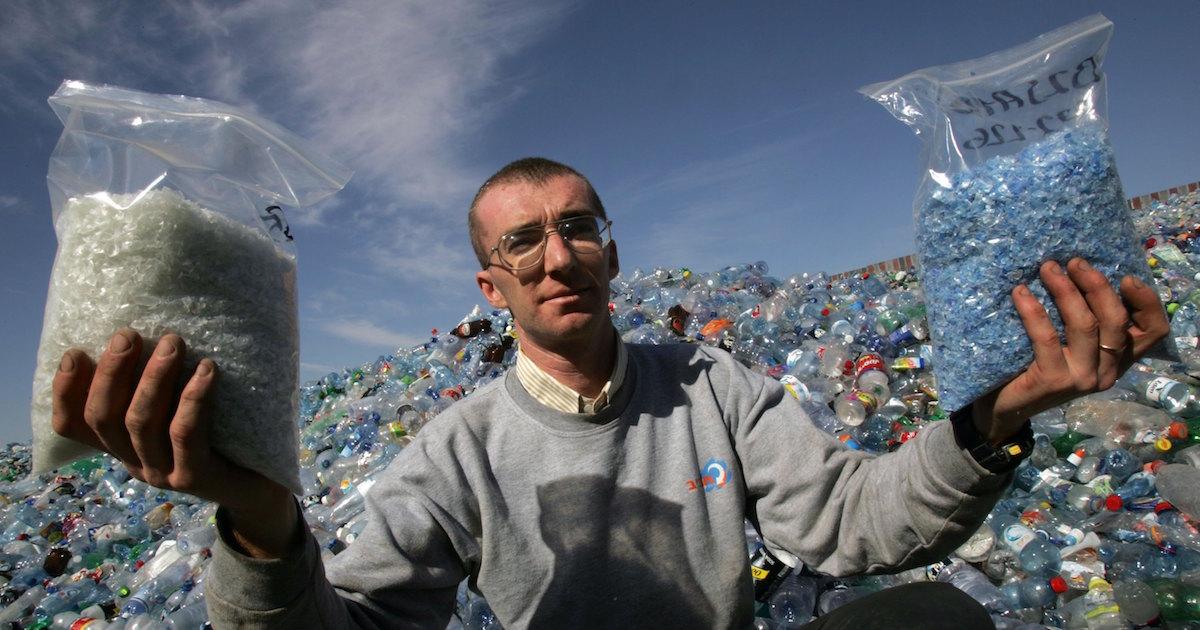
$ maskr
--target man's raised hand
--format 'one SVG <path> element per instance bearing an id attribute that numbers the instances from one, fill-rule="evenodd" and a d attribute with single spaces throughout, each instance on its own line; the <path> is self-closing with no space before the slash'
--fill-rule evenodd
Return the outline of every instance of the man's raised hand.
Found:
<path id="1" fill-rule="evenodd" d="M 286 488 L 259 474 L 236 465 L 212 449 L 209 439 L 209 417 L 204 407 L 218 377 L 216 364 L 203 358 L 180 392 L 176 387 L 183 369 L 185 344 L 177 334 L 163 335 L 140 374 L 138 368 L 144 342 L 134 330 L 126 329 L 116 332 L 97 364 L 80 349 L 66 351 L 53 382 L 52 427 L 56 433 L 109 453 L 122 462 L 133 477 L 160 488 L 182 492 L 225 505 L 234 516 L 236 536 L 252 553 L 265 550 L 267 555 L 279 555 L 290 539 L 290 524 L 295 522 L 294 502 Z"/>
<path id="2" fill-rule="evenodd" d="M 1119 297 L 1102 273 L 1080 258 L 1074 258 L 1064 268 L 1055 261 L 1046 261 L 1039 270 L 1042 282 L 1053 298 L 1062 318 L 1066 341 L 1064 346 L 1045 309 L 1023 284 L 1013 290 L 1012 299 L 1032 344 L 1034 359 L 1027 369 L 1002 387 L 975 401 L 973 412 L 977 428 L 996 444 L 1016 433 L 1027 419 L 1037 413 L 1084 395 L 1109 388 L 1132 364 L 1167 335 L 1170 327 L 1163 308 L 1154 290 L 1133 276 L 1122 278 Z"/>

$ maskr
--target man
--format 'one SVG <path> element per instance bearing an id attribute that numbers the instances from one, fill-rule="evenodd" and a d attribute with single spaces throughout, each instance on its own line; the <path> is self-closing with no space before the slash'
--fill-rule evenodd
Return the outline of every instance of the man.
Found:
<path id="1" fill-rule="evenodd" d="M 1029 416 L 1080 395 L 1106 388 L 1169 329 L 1155 291 L 1130 277 L 1120 284 L 1126 307 L 1101 274 L 1076 258 L 1065 269 L 1048 261 L 1040 274 L 1066 322 L 1065 348 L 1042 307 L 1022 285 L 1011 295 L 1034 346 L 1035 361 L 1017 378 L 896 451 L 878 458 L 847 450 L 808 422 L 798 403 L 776 382 L 747 370 L 722 351 L 696 346 L 625 346 L 607 316 L 608 282 L 618 271 L 617 251 L 601 201 L 583 175 L 561 164 L 533 157 L 508 165 L 483 184 L 471 207 L 471 237 L 482 266 L 475 279 L 489 304 L 512 310 L 520 348 L 516 368 L 433 420 L 380 477 L 368 497 L 369 523 L 355 543 L 325 567 L 293 497 L 271 481 L 232 465 L 209 448 L 202 404 L 217 373 L 210 361 L 202 362 L 176 402 L 173 392 L 185 347 L 181 338 L 165 335 L 139 378 L 135 366 L 142 340 L 132 331 L 119 331 L 95 368 L 83 352 L 68 351 L 54 385 L 54 430 L 112 453 L 142 480 L 218 502 L 221 537 L 206 594 L 214 625 L 293 627 L 444 627 L 453 606 L 455 587 L 465 576 L 486 597 L 505 627 L 744 627 L 751 622 L 751 586 L 742 525 L 749 516 L 773 547 L 834 576 L 920 565 L 944 556 L 974 532 L 1012 476 L 1001 446 L 1027 447 Z M 825 627 L 882 624 L 929 627 L 987 626 L 987 614 L 955 589 L 928 586 L 888 591 L 818 621 Z"/>

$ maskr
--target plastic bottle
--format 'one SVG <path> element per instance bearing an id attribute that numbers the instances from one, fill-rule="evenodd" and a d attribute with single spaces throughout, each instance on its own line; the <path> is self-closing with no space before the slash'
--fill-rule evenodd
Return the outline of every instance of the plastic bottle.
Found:
<path id="1" fill-rule="evenodd" d="M 812 619 L 812 614 L 816 601 L 816 583 L 813 578 L 803 577 L 793 574 L 788 576 L 771 597 L 768 606 L 771 618 L 779 628 L 786 629 L 800 628 Z"/>
<path id="2" fill-rule="evenodd" d="M 874 414 L 878 401 L 874 396 L 867 392 L 855 389 L 848 392 L 837 398 L 834 404 L 834 410 L 839 420 L 844 424 L 852 427 L 861 425 L 868 417 Z"/>
<path id="3" fill-rule="evenodd" d="M 1010 609 L 1001 590 L 990 581 L 987 576 L 964 561 L 956 559 L 937 574 L 937 581 L 951 584 L 977 601 L 987 609 L 994 612 L 1003 612 Z"/>
<path id="4" fill-rule="evenodd" d="M 1143 463 L 1129 451 L 1122 448 L 1118 448 L 1108 451 L 1102 458 L 1103 463 L 1101 468 L 1104 473 L 1111 476 L 1114 483 L 1120 483 L 1124 481 L 1131 475 L 1141 469 Z"/>
<path id="5" fill-rule="evenodd" d="M 856 389 L 870 393 L 876 401 L 887 401 L 891 396 L 889 385 L 890 380 L 886 370 L 885 363 L 880 355 L 873 353 L 866 353 L 859 356 L 855 363 L 856 369 Z"/>
<path id="6" fill-rule="evenodd" d="M 1188 428 L 1185 423 L 1173 420 L 1164 412 L 1133 401 L 1094 399 L 1084 399 L 1069 407 L 1066 416 L 1069 429 L 1076 432 L 1105 437 L 1106 448 L 1130 447 L 1136 444 L 1156 444 L 1162 452 L 1171 449 L 1170 439 L 1181 440 L 1188 436 Z"/>
<path id="7" fill-rule="evenodd" d="M 869 590 L 864 588 L 838 583 L 821 594 L 818 599 L 817 606 L 818 615 L 825 615 L 834 610 L 864 596 L 870 594 Z"/>
<path id="8" fill-rule="evenodd" d="M 1195 622 L 1200 621 L 1200 587 L 1189 585 L 1175 580 L 1163 579 L 1153 579 L 1147 581 L 1147 585 L 1154 591 L 1161 616 L 1164 620 L 1171 621 Z"/>
<path id="9" fill-rule="evenodd" d="M 1129 369 L 1118 381 L 1118 385 L 1131 391 L 1138 395 L 1139 399 L 1147 404 L 1161 408 L 1170 414 L 1177 415 L 1195 407 L 1194 397 L 1187 385 L 1168 377 L 1138 369 Z"/>
<path id="10" fill-rule="evenodd" d="M 164 620 L 165 625 L 169 628 L 182 630 L 187 629 L 189 630 L 198 628 L 208 621 L 208 616 L 207 611 L 203 602 L 199 602 L 184 606 L 167 616 Z"/>
<path id="11" fill-rule="evenodd" d="M 32 612 L 34 608 L 46 595 L 46 591 L 44 587 L 39 584 L 24 591 L 19 597 L 0 612 L 0 622 L 15 622 Z"/>
<path id="12" fill-rule="evenodd" d="M 121 613 L 130 616 L 149 612 L 154 610 L 164 602 L 170 594 L 181 587 L 192 572 L 192 568 L 186 559 L 181 559 L 135 590 L 125 603 Z"/>
<path id="13" fill-rule="evenodd" d="M 1000 540 L 1014 552 L 1021 567 L 1031 575 L 1045 575 L 1057 573 L 1061 566 L 1061 559 L 1057 549 L 1020 522 L 1016 517 L 1004 514 L 999 515 L 993 514 L 991 525 Z"/>
<path id="14" fill-rule="evenodd" d="M 1098 577 L 1094 577 L 1090 580 L 1088 592 L 1083 596 L 1079 598 L 1083 603 L 1082 616 L 1087 628 L 1091 630 L 1124 630 L 1126 626 L 1110 583 Z"/>
<path id="15" fill-rule="evenodd" d="M 1058 595 L 1067 591 L 1067 584 L 1062 577 L 1056 575 L 1048 579 L 1044 577 L 1032 577 L 1007 583 L 999 589 L 1002 596 L 1004 610 L 1018 610 L 1026 608 L 1044 607 L 1053 603 Z"/>
<path id="16" fill-rule="evenodd" d="M 1112 583 L 1114 597 L 1119 607 L 1122 617 L 1127 621 L 1138 626 L 1150 623 L 1159 616 L 1160 612 L 1155 591 L 1147 584 L 1139 580 L 1119 580 Z"/>
<path id="17" fill-rule="evenodd" d="M 1040 536 L 1061 547 L 1067 547 L 1077 544 L 1083 540 L 1085 533 L 1077 524 L 1083 519 L 1075 518 L 1067 513 L 1050 507 L 1047 503 L 1026 510 L 1021 517 L 1022 522 L 1037 532 Z"/>

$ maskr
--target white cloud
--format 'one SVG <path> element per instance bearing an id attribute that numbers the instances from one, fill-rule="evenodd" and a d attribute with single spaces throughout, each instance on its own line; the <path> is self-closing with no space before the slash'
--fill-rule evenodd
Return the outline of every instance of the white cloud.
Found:
<path id="1" fill-rule="evenodd" d="M 427 338 L 420 338 L 388 329 L 365 319 L 357 318 L 349 318 L 326 322 L 319 325 L 323 331 L 340 339 L 361 345 L 392 350 L 397 348 L 410 346 L 427 341 Z"/>
<path id="2" fill-rule="evenodd" d="M 16 196 L 10 195 L 0 195 L 0 209 L 6 209 L 11 208 L 17 206 L 21 199 Z"/>
<path id="3" fill-rule="evenodd" d="M 326 257 L 323 272 L 357 270 L 369 276 L 356 282 L 361 293 L 404 293 L 407 302 L 425 306 L 443 299 L 437 287 L 450 281 L 457 287 L 472 276 L 475 264 L 465 236 L 465 208 L 485 174 L 473 150 L 489 124 L 520 96 L 520 88 L 506 79 L 504 62 L 540 39 L 577 3 L 477 2 L 473 0 L 349 0 L 345 2 L 248 0 L 234 4 L 199 1 L 171 3 L 74 2 L 47 0 L 6 5 L 0 28 L 0 110 L 21 110 L 21 115 L 52 121 L 44 98 L 63 77 L 218 99 L 258 113 L 300 134 L 356 172 L 346 192 L 316 207 L 289 212 L 289 220 L 312 233 L 305 246 L 328 247 L 330 242 L 354 242 L 340 262 Z M 314 328 L 350 341 L 396 346 L 417 340 L 358 319 L 362 301 L 329 300 L 325 295 L 310 309 L 328 324 Z M 27 94 L 32 83 L 48 93 Z"/>
<path id="4" fill-rule="evenodd" d="M 570 3 L 533 4 L 514 2 L 363 0 L 344 2 L 253 0 L 218 6 L 200 1 L 154 5 L 47 1 L 8 5 L 0 36 L 0 103 L 20 97 L 21 105 L 45 112 L 45 95 L 20 93 L 30 74 L 50 85 L 67 76 L 88 81 L 122 82 L 132 88 L 161 84 L 189 94 L 228 100 L 262 113 L 295 130 L 356 170 L 360 192 L 406 209 L 396 212 L 411 219 L 460 208 L 482 178 L 470 146 L 482 129 L 520 93 L 517 87 L 504 84 L 502 61 L 529 46 L 572 9 Z"/>

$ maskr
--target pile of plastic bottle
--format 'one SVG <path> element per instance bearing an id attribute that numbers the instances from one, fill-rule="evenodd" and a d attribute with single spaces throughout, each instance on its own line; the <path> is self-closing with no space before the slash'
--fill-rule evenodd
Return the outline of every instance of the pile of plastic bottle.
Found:
<path id="1" fill-rule="evenodd" d="M 1200 383 L 1188 373 L 1200 366 L 1200 196 L 1194 193 L 1156 204 L 1138 215 L 1137 224 L 1184 363 L 1147 360 L 1131 369 L 1114 388 L 1035 416 L 1036 448 L 978 533 L 943 562 L 894 575 L 835 579 L 795 570 L 763 592 L 756 622 L 763 628 L 792 628 L 858 597 L 895 584 L 921 580 L 948 581 L 981 602 L 1001 627 L 1126 628 L 1156 620 L 1169 628 L 1200 622 L 1200 529 L 1158 493 L 1154 476 L 1164 462 L 1200 463 Z M 726 349 L 748 366 L 784 383 L 805 405 L 813 422 L 851 448 L 880 453 L 894 450 L 931 423 L 943 421 L 917 270 L 831 278 L 821 273 L 772 278 L 763 262 L 700 273 L 682 268 L 632 272 L 613 280 L 610 309 L 624 340 L 634 343 L 702 343 Z M 205 624 L 204 587 L 214 532 L 214 505 L 138 483 L 106 455 L 80 461 L 49 475 L 28 478 L 29 448 L 13 443 L 0 457 L 0 622 L 27 628 L 197 628 Z M 301 387 L 299 422 L 304 514 L 325 555 L 337 554 L 351 544 L 364 527 L 364 497 L 376 476 L 433 416 L 502 373 L 516 360 L 510 314 L 476 309 L 449 331 L 433 331 L 429 341 L 329 375 Z M 485 601 L 463 584 L 452 627 L 500 628 Z M 760 541 L 748 526 L 748 553 L 757 554 Z"/>

